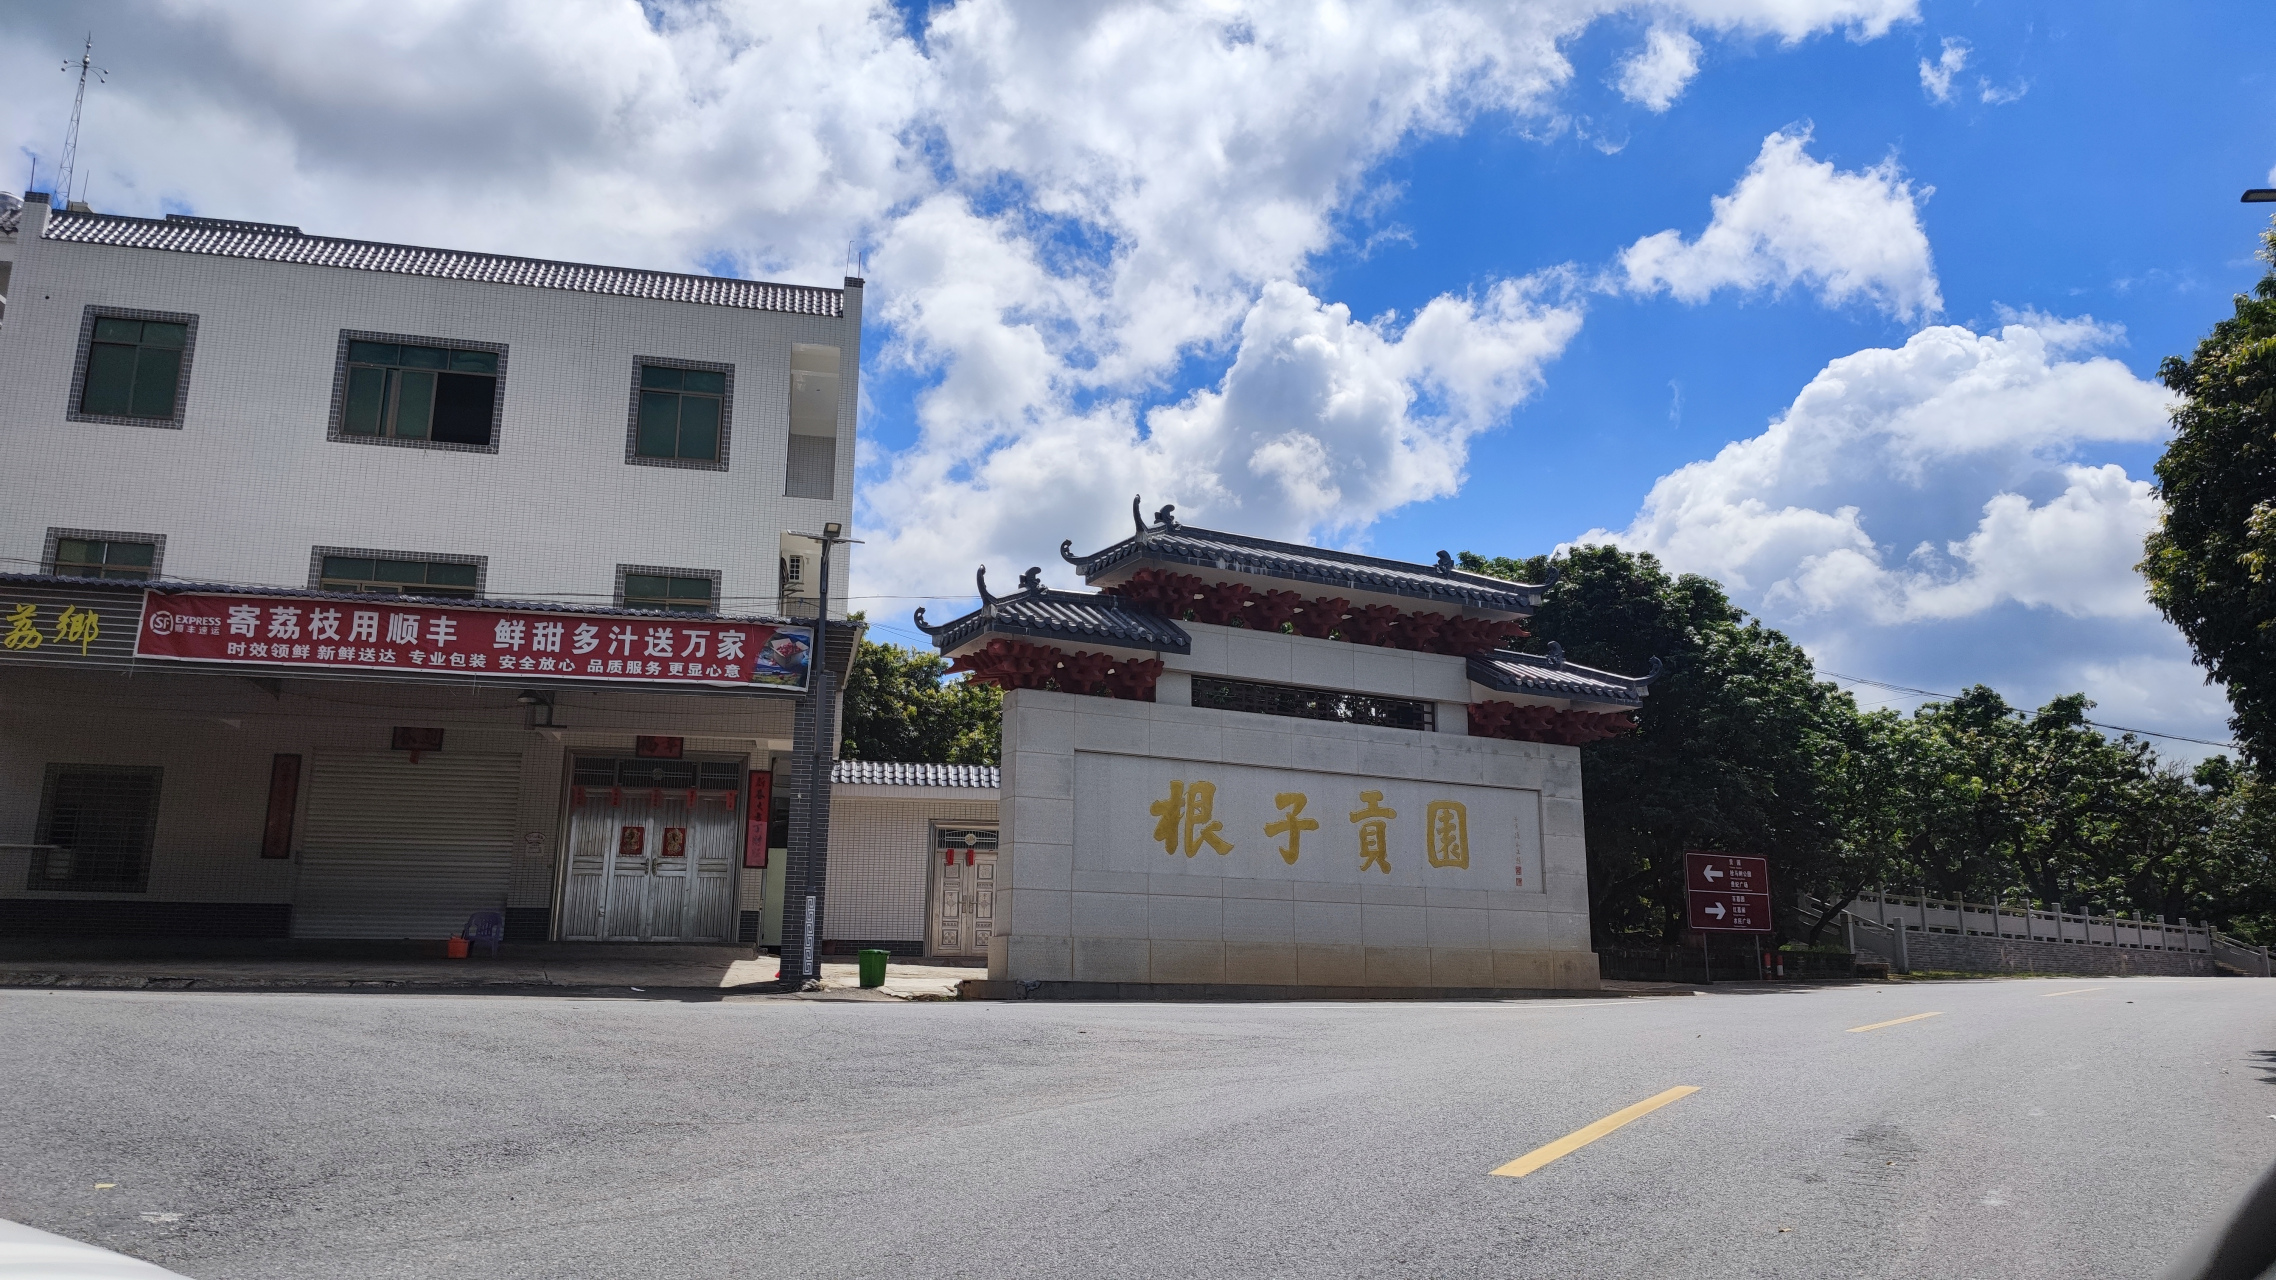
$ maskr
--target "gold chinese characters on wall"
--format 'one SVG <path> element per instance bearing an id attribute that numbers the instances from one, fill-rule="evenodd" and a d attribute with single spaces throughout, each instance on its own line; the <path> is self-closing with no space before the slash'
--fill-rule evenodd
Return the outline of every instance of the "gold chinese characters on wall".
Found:
<path id="1" fill-rule="evenodd" d="M 1220 856 L 1230 856 L 1238 846 L 1216 814 L 1218 787 L 1214 781 L 1178 779 L 1169 781 L 1166 795 L 1147 806 L 1154 821 L 1150 837 L 1169 855 L 1194 858 L 1205 848 Z M 1357 808 L 1349 810 L 1350 839 L 1330 842 L 1325 851 L 1314 841 L 1315 857 L 1356 857 L 1358 868 L 1390 874 L 1396 843 L 1392 825 L 1400 820 L 1400 811 L 1385 804 L 1382 789 L 1357 790 Z M 1421 815 L 1421 857 L 1430 867 L 1468 870 L 1471 863 L 1468 806 L 1462 801 L 1432 798 Z M 1322 828 L 1319 819 L 1304 816 L 1311 796 L 1299 791 L 1276 791 L 1271 805 L 1281 816 L 1261 824 L 1261 832 L 1284 863 L 1294 867 L 1304 852 L 1303 837 Z"/>

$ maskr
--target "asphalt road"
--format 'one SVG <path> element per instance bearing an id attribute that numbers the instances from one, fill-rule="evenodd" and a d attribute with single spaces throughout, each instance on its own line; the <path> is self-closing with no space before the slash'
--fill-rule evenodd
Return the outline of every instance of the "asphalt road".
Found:
<path id="1" fill-rule="evenodd" d="M 1662 998 L 1418 1005 L 817 1004 L 429 996 L 0 991 L 0 1216 L 145 1257 L 192 1277 L 1171 1276 L 1359 1275 L 2145 1277 L 2276 1158 L 2276 981 L 2140 978 L 1969 982 Z M 1686 1084 L 1697 1089 L 1520 1178 L 1489 1172 L 1622 1109 Z"/>

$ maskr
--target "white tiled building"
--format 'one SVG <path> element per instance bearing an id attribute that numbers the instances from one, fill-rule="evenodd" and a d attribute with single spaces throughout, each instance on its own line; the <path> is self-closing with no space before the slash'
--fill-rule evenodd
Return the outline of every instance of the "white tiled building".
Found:
<path id="1" fill-rule="evenodd" d="M 757 939 L 782 822 L 752 821 L 754 796 L 794 744 L 795 682 L 763 684 L 754 650 L 797 662 L 795 617 L 812 614 L 813 544 L 788 535 L 850 520 L 862 291 L 697 277 L 334 239 L 267 224 L 54 211 L 38 196 L 0 214 L 0 437 L 11 459 L 0 493 L 0 932 L 441 937 L 476 910 L 502 910 L 514 938 Z M 188 625 L 232 602 L 340 628 L 384 603 L 422 638 L 389 651 L 225 637 Z M 578 629 L 646 646 L 647 666 L 567 657 Z M 151 629 L 169 600 L 182 619 L 171 634 Z"/>

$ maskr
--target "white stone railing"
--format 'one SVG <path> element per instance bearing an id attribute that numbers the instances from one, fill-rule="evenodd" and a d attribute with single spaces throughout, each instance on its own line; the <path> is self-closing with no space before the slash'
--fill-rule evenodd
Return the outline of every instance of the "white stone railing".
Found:
<path id="1" fill-rule="evenodd" d="M 2163 917 L 2105 916 L 2041 910 L 2017 904 L 1982 903 L 1862 891 L 1845 910 L 1857 920 L 1890 929 L 1901 928 L 1928 933 L 2207 954 L 2214 950 L 2214 932 L 2207 926 L 2180 920 L 2168 923 Z M 1829 906 L 1804 894 L 1802 906 L 1815 914 Z"/>

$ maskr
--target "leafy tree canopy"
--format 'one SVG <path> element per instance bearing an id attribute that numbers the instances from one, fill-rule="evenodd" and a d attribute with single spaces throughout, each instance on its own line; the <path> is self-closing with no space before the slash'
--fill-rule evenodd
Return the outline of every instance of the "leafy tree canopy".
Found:
<path id="1" fill-rule="evenodd" d="M 2260 257 L 2272 265 L 2249 296 L 2236 296 L 2232 317 L 2219 321 L 2190 357 L 2164 360 L 2159 378 L 2183 399 L 2172 416 L 2177 433 L 2156 468 L 2166 508 L 2160 527 L 2148 537 L 2140 569 L 2150 581 L 2152 601 L 2183 633 L 2212 679 L 2225 687 L 2233 708 L 2232 728 L 2249 757 L 2266 766 L 2276 759 L 2276 227 L 2264 234 Z"/>
<path id="2" fill-rule="evenodd" d="M 923 763 L 998 764 L 1000 750 L 1001 694 L 995 687 L 948 677 L 948 660 L 937 653 L 862 640 L 844 690 L 842 756 L 847 759 Z"/>
<path id="3" fill-rule="evenodd" d="M 1633 674 L 1660 656 L 1667 669 L 1645 700 L 1636 732 L 1582 747 L 1592 916 L 1599 947 L 1677 940 L 1683 926 L 1682 852 L 1700 848 L 1766 856 L 1772 863 L 1775 920 L 1782 935 L 1816 940 L 1818 919 L 1796 909 L 1798 893 L 1839 905 L 1872 886 L 1980 901 L 2030 899 L 2047 906 L 2206 920 L 2260 942 L 2276 938 L 2276 794 L 2254 769 L 2219 757 L 2185 773 L 2130 736 L 2109 739 L 2085 721 L 2091 702 L 2075 693 L 2022 712 L 1982 685 L 1912 714 L 1862 710 L 1832 685 L 1818 681 L 1806 653 L 1742 613 L 1710 579 L 1668 575 L 1652 556 L 1585 546 L 1558 560 L 1559 578 L 1531 622 L 1536 652 L 1554 639 L 1582 664 Z M 1549 562 L 1463 555 L 1464 568 L 1527 581 L 1543 581 Z"/>

